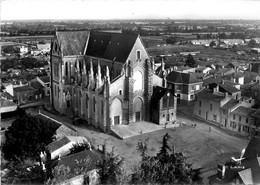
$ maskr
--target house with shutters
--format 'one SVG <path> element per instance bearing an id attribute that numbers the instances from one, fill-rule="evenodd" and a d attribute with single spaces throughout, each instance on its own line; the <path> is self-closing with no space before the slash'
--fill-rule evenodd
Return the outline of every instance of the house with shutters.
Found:
<path id="1" fill-rule="evenodd" d="M 195 74 L 194 73 L 190 73 L 175 71 L 173 70 L 168 74 L 166 78 L 168 85 L 169 88 L 173 90 L 173 91 L 176 95 L 178 99 L 179 100 L 187 102 L 194 100 L 195 98 L 196 93 L 200 91 L 202 89 L 203 81 L 197 78 Z"/>
<path id="2" fill-rule="evenodd" d="M 88 123 L 100 128 L 104 131 L 109 131 L 114 125 L 123 124 L 128 125 L 135 122 L 151 120 L 151 98 L 153 94 L 153 86 L 157 86 L 166 87 L 167 83 L 165 77 L 162 78 L 155 74 L 155 67 L 154 62 L 150 58 L 139 35 L 131 35 L 120 33 L 99 32 L 89 31 L 57 31 L 52 42 L 50 62 L 51 62 L 51 102 L 55 110 L 63 114 L 69 115 L 87 120 Z"/>
<path id="3" fill-rule="evenodd" d="M 231 95 L 227 92 L 222 92 L 217 88 L 211 89 L 205 88 L 200 92 L 196 95 L 196 99 L 194 103 L 194 116 L 199 117 L 197 118 L 203 119 L 224 129 L 243 135 L 248 136 L 252 131 L 255 127 L 254 120 L 252 116 L 256 109 L 252 108 L 255 104 L 255 100 L 251 98 L 236 96 L 235 97 Z"/>

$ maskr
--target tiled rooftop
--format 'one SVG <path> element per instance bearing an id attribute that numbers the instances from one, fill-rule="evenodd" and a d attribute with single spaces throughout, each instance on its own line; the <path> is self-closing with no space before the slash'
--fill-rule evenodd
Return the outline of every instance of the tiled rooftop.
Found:
<path id="1" fill-rule="evenodd" d="M 17 92 L 22 92 L 35 90 L 33 87 L 29 86 L 19 86 L 21 87 L 16 87 L 12 89 Z"/>
<path id="2" fill-rule="evenodd" d="M 223 95 L 219 95 L 215 94 L 209 89 L 206 88 L 204 89 L 197 94 L 196 96 L 199 98 L 213 101 L 218 101 L 218 102 L 224 99 L 225 97 L 223 93 Z"/>
<path id="3" fill-rule="evenodd" d="M 254 109 L 242 106 L 240 106 L 236 108 L 232 113 L 241 115 L 246 116 L 248 116 L 255 112 L 257 110 Z"/>
<path id="4" fill-rule="evenodd" d="M 231 99 L 230 100 L 220 108 L 227 110 L 228 110 L 232 108 L 238 104 L 239 102 L 237 100 Z"/>
<path id="5" fill-rule="evenodd" d="M 167 81 L 174 83 L 176 83 L 189 84 L 203 82 L 197 78 L 195 74 L 191 73 L 186 73 L 174 71 L 173 71 L 169 73 L 167 77 L 166 76 Z"/>
<path id="6" fill-rule="evenodd" d="M 50 81 L 50 76 L 43 76 L 38 78 L 43 81 L 45 83 L 51 82 Z"/>
<path id="7" fill-rule="evenodd" d="M 62 138 L 53 142 L 48 145 L 47 146 L 48 150 L 51 152 L 55 151 L 56 150 L 69 143 L 70 143 L 70 141 L 66 136 Z"/>

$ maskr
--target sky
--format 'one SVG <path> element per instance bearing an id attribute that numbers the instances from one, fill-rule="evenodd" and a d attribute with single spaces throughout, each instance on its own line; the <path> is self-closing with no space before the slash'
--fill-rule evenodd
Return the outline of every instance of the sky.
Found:
<path id="1" fill-rule="evenodd" d="M 84 19 L 88 20 L 105 19 L 253 19 L 260 20 L 260 0 L 1 0 L 1 8 L 0 12 L 2 20 L 23 20 L 46 19 Z"/>

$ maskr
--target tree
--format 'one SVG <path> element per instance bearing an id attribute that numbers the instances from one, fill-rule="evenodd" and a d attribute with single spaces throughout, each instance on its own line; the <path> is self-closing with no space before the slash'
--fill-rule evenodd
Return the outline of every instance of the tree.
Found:
<path id="1" fill-rule="evenodd" d="M 249 47 L 253 48 L 257 46 L 256 40 L 252 39 L 251 39 L 248 44 Z"/>
<path id="2" fill-rule="evenodd" d="M 55 177 L 53 178 L 49 178 L 47 185 L 48 184 L 61 184 L 65 181 L 74 177 L 78 175 L 82 175 L 86 176 L 89 171 L 89 168 L 91 164 L 91 159 L 89 156 L 85 156 L 87 157 L 81 160 L 75 160 L 75 163 L 73 168 L 68 167 L 70 166 L 63 165 L 59 166 L 57 165 L 52 168 L 53 169 L 52 171 L 54 175 L 51 177 Z"/>
<path id="3" fill-rule="evenodd" d="M 197 64 L 194 58 L 191 54 L 189 54 L 186 59 L 186 61 L 185 66 L 192 67 L 192 68 L 197 67 Z"/>
<path id="4" fill-rule="evenodd" d="M 184 156 L 182 152 L 175 152 L 174 147 L 170 148 L 168 144 L 170 138 L 168 133 L 164 135 L 161 150 L 154 156 L 150 156 L 147 154 L 148 144 L 146 139 L 144 143 L 141 139 L 137 145 L 137 150 L 139 151 L 142 158 L 140 164 L 133 173 L 131 178 L 131 182 L 135 184 L 189 184 L 197 182 L 200 183 L 202 182 L 202 178 L 200 176 L 200 169 L 192 169 L 192 164 L 186 163 L 187 157 Z"/>
<path id="5" fill-rule="evenodd" d="M 166 39 L 166 43 L 169 44 L 175 44 L 177 42 L 177 38 L 175 37 L 170 37 Z"/>
<path id="6" fill-rule="evenodd" d="M 43 184 L 44 182 L 44 173 L 42 168 L 40 167 L 42 166 L 37 166 L 29 167 L 27 170 L 28 165 L 24 164 L 26 163 L 16 161 L 12 161 L 7 164 L 7 169 L 11 170 L 8 172 L 6 177 L 2 178 L 2 182 L 6 184 Z"/>
<path id="7" fill-rule="evenodd" d="M 97 164 L 100 181 L 101 184 L 116 184 L 120 182 L 120 179 L 123 173 L 122 165 L 123 163 L 123 158 L 118 155 L 117 156 L 114 152 L 114 148 L 113 147 L 111 152 L 108 152 L 106 148 L 106 144 L 104 144 L 103 147 L 103 152 L 101 161 Z"/>
<path id="8" fill-rule="evenodd" d="M 227 39 L 227 34 L 223 32 L 224 33 L 220 33 L 219 36 L 220 39 Z"/>
<path id="9" fill-rule="evenodd" d="M 9 54 L 15 53 L 19 53 L 19 50 L 13 46 L 7 46 L 3 47 L 3 52 L 6 53 L 11 53 Z"/>
<path id="10" fill-rule="evenodd" d="M 21 113 L 19 115 L 6 132 L 5 134 L 6 138 L 6 142 L 3 146 L 2 150 L 5 159 L 10 160 L 18 161 L 22 161 L 28 158 L 32 160 L 40 160 L 40 152 L 45 150 L 45 146 L 51 142 L 56 131 L 59 125 L 44 118 L 37 116 L 32 116 L 27 114 Z"/>
<path id="11" fill-rule="evenodd" d="M 70 155 L 73 154 L 86 150 L 89 150 L 91 148 L 90 143 L 89 143 L 85 141 L 82 143 L 78 143 L 78 141 L 75 145 L 74 143 L 71 149 L 70 147 Z"/>
<path id="12" fill-rule="evenodd" d="M 18 60 L 14 58 L 9 58 L 11 59 L 5 59 L 1 61 L 1 67 L 2 71 L 6 71 L 11 68 L 15 69 L 19 64 L 19 61 Z"/>
<path id="13" fill-rule="evenodd" d="M 216 42 L 215 41 L 211 41 L 209 46 L 212 47 L 216 46 Z"/>

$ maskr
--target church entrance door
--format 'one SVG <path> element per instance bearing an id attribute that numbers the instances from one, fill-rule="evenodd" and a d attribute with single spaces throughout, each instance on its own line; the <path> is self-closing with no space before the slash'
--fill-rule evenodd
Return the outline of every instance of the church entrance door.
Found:
<path id="1" fill-rule="evenodd" d="M 143 113 L 143 110 L 142 112 L 143 108 L 143 103 L 141 98 L 138 97 L 134 99 L 134 115 L 133 113 L 134 117 L 134 122 L 138 122 L 142 120 L 143 120 L 143 115 L 142 117 Z"/>
<path id="2" fill-rule="evenodd" d="M 114 119 L 114 125 L 116 125 L 120 124 L 120 116 L 115 116 Z"/>
<path id="3" fill-rule="evenodd" d="M 141 115 L 140 111 L 138 112 L 136 112 L 136 122 L 141 121 Z"/>

